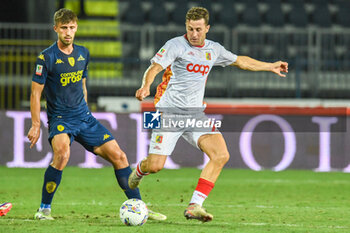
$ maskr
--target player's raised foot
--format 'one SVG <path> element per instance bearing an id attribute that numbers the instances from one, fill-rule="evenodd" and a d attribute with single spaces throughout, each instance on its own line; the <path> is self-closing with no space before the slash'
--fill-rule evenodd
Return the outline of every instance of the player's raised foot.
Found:
<path id="1" fill-rule="evenodd" d="M 51 209 L 46 208 L 44 209 L 38 209 L 37 213 L 34 215 L 34 219 L 41 220 L 54 220 L 54 219 L 51 215 Z"/>
<path id="2" fill-rule="evenodd" d="M 11 210 L 12 206 L 12 204 L 8 202 L 1 204 L 0 207 L 0 216 L 4 216 Z"/>
<path id="3" fill-rule="evenodd" d="M 205 209 L 199 205 L 197 204 L 193 204 L 193 203 L 189 205 L 184 212 L 184 217 L 185 215 L 186 219 L 195 219 L 204 222 L 208 222 L 212 220 L 213 219 L 213 215 L 209 213 L 207 213 Z"/>
<path id="4" fill-rule="evenodd" d="M 167 219 L 167 216 L 157 212 L 151 211 L 153 210 L 148 210 L 148 215 L 149 213 L 148 219 L 150 220 L 154 220 L 163 221 Z"/>
<path id="5" fill-rule="evenodd" d="M 142 177 L 137 176 L 136 171 L 136 169 L 134 169 L 130 175 L 128 180 L 128 184 L 131 189 L 133 189 L 137 188 L 142 178 Z"/>

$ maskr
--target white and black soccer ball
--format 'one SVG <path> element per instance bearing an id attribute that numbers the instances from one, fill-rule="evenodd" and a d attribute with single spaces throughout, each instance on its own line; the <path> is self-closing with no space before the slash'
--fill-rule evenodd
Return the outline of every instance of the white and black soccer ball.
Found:
<path id="1" fill-rule="evenodd" d="M 120 218 L 123 223 L 128 226 L 140 226 L 146 223 L 146 222 L 148 218 L 148 209 L 146 205 L 142 200 L 136 199 L 130 199 L 128 200 L 127 200 L 121 205 L 120 210 Z"/>

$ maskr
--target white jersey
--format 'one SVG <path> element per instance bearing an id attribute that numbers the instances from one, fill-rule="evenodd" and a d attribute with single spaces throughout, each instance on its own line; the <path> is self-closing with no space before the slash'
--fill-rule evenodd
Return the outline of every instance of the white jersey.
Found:
<path id="1" fill-rule="evenodd" d="M 159 63 L 165 70 L 163 77 L 163 81 L 158 85 L 155 97 L 155 103 L 157 108 L 178 108 L 182 109 L 195 108 L 204 109 L 203 101 L 206 81 L 210 71 L 213 66 L 226 66 L 236 62 L 237 56 L 224 48 L 223 46 L 218 43 L 206 39 L 204 46 L 192 46 L 184 35 L 169 40 L 156 54 L 151 60 L 151 63 Z"/>

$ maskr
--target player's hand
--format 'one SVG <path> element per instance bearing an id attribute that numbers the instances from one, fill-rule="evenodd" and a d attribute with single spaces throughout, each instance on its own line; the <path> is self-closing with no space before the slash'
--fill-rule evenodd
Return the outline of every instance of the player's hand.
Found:
<path id="1" fill-rule="evenodd" d="M 135 96 L 139 101 L 141 101 L 145 98 L 150 95 L 150 91 L 149 88 L 145 87 L 142 87 L 140 88 L 136 91 Z"/>
<path id="2" fill-rule="evenodd" d="M 274 73 L 275 73 L 281 77 L 286 77 L 286 75 L 281 73 L 281 72 L 288 73 L 288 63 L 286 62 L 281 61 L 277 61 L 277 62 L 272 63 L 272 67 L 271 71 Z"/>
<path id="3" fill-rule="evenodd" d="M 29 131 L 27 136 L 31 143 L 30 148 L 32 148 L 37 142 L 40 136 L 40 126 L 32 126 Z"/>

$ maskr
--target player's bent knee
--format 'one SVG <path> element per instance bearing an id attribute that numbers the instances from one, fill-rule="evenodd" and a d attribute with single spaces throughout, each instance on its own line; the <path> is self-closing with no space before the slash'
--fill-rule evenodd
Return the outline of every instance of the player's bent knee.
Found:
<path id="1" fill-rule="evenodd" d="M 229 154 L 230 153 L 219 153 L 221 154 L 216 154 L 215 157 L 214 155 L 212 160 L 220 166 L 224 166 L 228 161 L 230 157 Z"/>
<path id="2" fill-rule="evenodd" d="M 69 154 L 67 153 L 59 153 L 61 154 L 56 154 L 55 156 L 55 160 L 59 163 L 61 163 L 68 162 L 69 158 Z"/>
<path id="3" fill-rule="evenodd" d="M 69 146 L 65 145 L 59 145 L 61 146 L 56 146 L 54 150 L 54 158 L 56 158 L 58 160 L 68 160 L 69 158 L 69 148 L 70 150 Z"/>
<path id="4" fill-rule="evenodd" d="M 125 152 L 124 152 L 121 150 L 117 150 L 115 154 L 116 159 L 118 160 L 122 160 L 126 159 L 126 155 Z"/>
<path id="5" fill-rule="evenodd" d="M 63 170 L 64 166 L 65 167 L 69 160 L 69 151 L 56 151 L 54 154 L 54 156 L 53 161 L 51 165 L 55 168 L 59 170 Z"/>
<path id="6" fill-rule="evenodd" d="M 110 160 L 113 165 L 117 165 L 119 166 L 125 163 L 128 163 L 126 155 L 122 150 L 118 150 L 114 152 L 112 156 L 110 156 Z"/>

